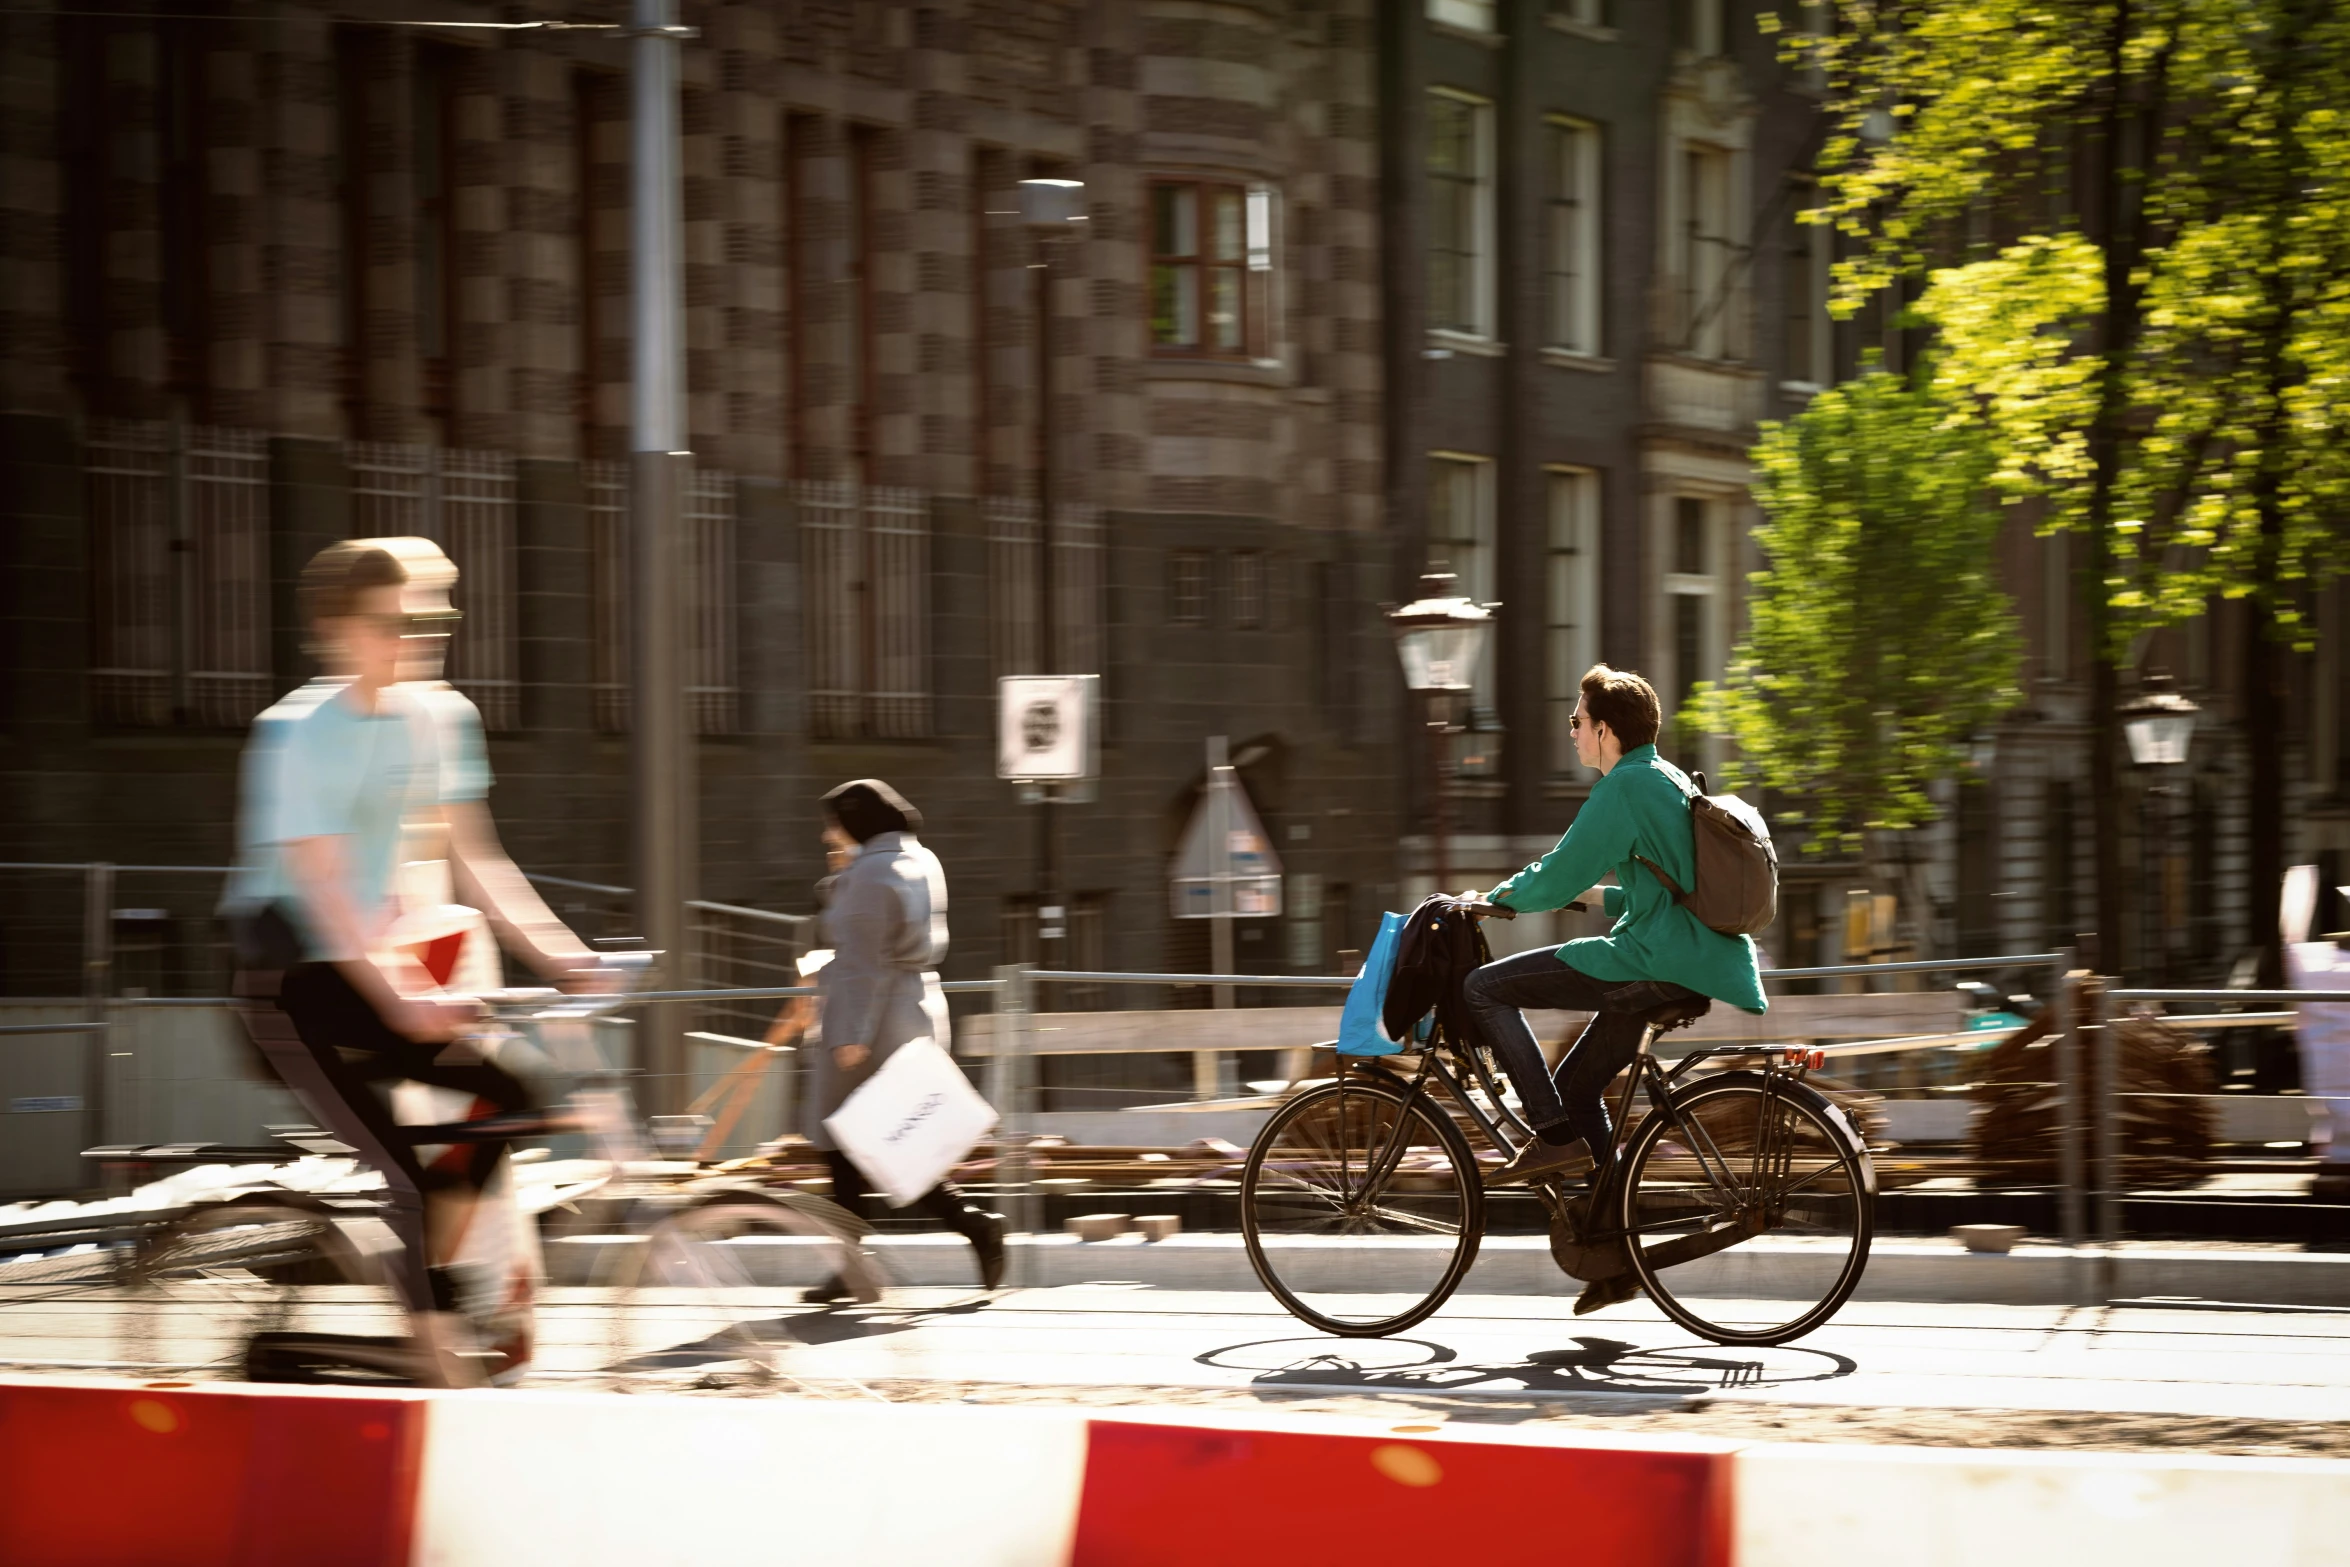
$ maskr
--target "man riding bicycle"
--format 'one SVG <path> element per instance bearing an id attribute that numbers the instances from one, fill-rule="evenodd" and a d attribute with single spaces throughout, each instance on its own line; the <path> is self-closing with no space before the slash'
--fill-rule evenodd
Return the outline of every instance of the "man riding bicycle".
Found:
<path id="1" fill-rule="evenodd" d="M 1468 1013 L 1509 1075 L 1536 1136 L 1496 1174 L 1493 1183 L 1540 1180 L 1570 1174 L 1588 1162 L 1590 1187 L 1597 1192 L 1609 1175 L 1615 1139 L 1604 1097 L 1607 1086 L 1638 1052 L 1646 1014 L 1667 1003 L 1713 998 L 1758 1015 L 1767 1009 L 1751 937 L 1718 934 L 1679 903 L 1664 882 L 1693 887 L 1696 873 L 1691 780 L 1655 752 L 1661 709 L 1655 690 L 1640 676 L 1599 664 L 1584 674 L 1570 725 L 1580 762 L 1601 774 L 1558 846 L 1487 893 L 1488 901 L 1525 913 L 1559 909 L 1581 899 L 1603 873 L 1613 869 L 1618 884 L 1598 889 L 1616 922 L 1607 934 L 1514 955 L 1476 969 L 1464 983 Z M 1594 1013 L 1552 1078 L 1521 1010 L 1526 1007 Z"/>
<path id="2" fill-rule="evenodd" d="M 247 1026 L 272 1067 L 327 1129 L 385 1178 L 388 1220 L 402 1246 L 389 1279 L 411 1316 L 420 1380 L 461 1385 L 482 1380 L 456 1312 L 456 1283 L 443 1267 L 505 1147 L 494 1139 L 473 1144 L 449 1167 L 425 1171 L 372 1085 L 404 1079 L 462 1090 L 504 1113 L 523 1109 L 530 1096 L 515 1078 L 453 1039 L 476 1016 L 473 1006 L 434 1000 L 431 977 L 385 941 L 395 916 L 403 831 L 415 822 L 443 819 L 443 782 L 436 725 L 400 681 L 411 619 L 405 568 L 383 550 L 345 541 L 320 553 L 301 575 L 302 612 L 325 673 L 257 718 L 245 752 L 238 866 L 222 905 L 236 935 Z M 549 968 L 578 943 L 546 943 Z"/>

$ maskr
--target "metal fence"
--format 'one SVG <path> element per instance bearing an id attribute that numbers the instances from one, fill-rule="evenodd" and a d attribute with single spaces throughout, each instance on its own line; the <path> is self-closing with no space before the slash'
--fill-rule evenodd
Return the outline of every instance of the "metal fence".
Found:
<path id="1" fill-rule="evenodd" d="M 683 581 L 687 696 L 694 733 L 729 736 L 740 731 L 739 568 L 737 479 L 726 471 L 696 468 L 687 475 L 684 500 L 688 553 Z M 591 620 L 594 636 L 591 688 L 596 728 L 607 733 L 626 733 L 629 727 L 632 620 L 628 467 L 620 463 L 590 462 L 582 465 L 590 544 Z"/>
<path id="2" fill-rule="evenodd" d="M 287 1113 L 282 1092 L 246 1073 L 224 989 L 229 966 L 209 914 L 217 895 L 217 866 L 0 864 L 12 894 L 3 920 L 12 974 L 42 978 L 42 995 L 12 985 L 0 1024 L 9 1118 L 0 1182 L 20 1192 L 33 1165 L 73 1170 L 81 1146 L 184 1135 L 217 1137 L 221 1115 L 243 1115 L 254 1130 Z M 2117 1030 L 2124 1008 L 2187 1007 L 2173 1022 L 2194 1031 L 2280 1024 L 2302 1003 L 2350 1003 L 2350 992 L 2130 989 L 2073 970 L 2065 952 L 1767 971 L 1766 983 L 1788 997 L 1781 1024 L 1755 1020 L 1752 1044 L 1805 1028 L 1820 1032 L 1791 991 L 1820 980 L 1855 981 L 1884 993 L 1927 974 L 2037 973 L 2057 1009 L 2050 1061 L 2057 1229 L 2062 1239 L 2097 1253 L 2096 1287 L 2111 1295 L 2111 1247 L 2123 1237 L 2129 1199 Z M 1004 1115 L 1005 1180 L 1023 1193 L 1020 1148 L 1043 1124 L 1043 1058 L 1067 1052 L 1077 1030 L 1105 1031 L 1093 1052 L 1189 1052 L 1200 1062 L 1195 1098 L 1232 1093 L 1225 1061 L 1256 1050 L 1285 1051 L 1272 1075 L 1296 1082 L 1328 1008 L 1048 1014 L 1052 1000 L 1081 989 L 1233 987 L 1338 993 L 1354 982 L 1347 976 L 1045 971 L 1013 964 L 987 979 L 949 981 L 960 1010 L 958 1050 L 981 1067 L 988 1094 Z M 697 1051 L 686 1082 L 654 1091 L 685 1103 L 761 1038 L 781 1001 L 814 993 L 797 982 L 796 962 L 813 938 L 807 918 L 708 901 L 692 904 L 695 959 L 684 986 L 644 996 L 642 1005 L 690 1004 Z M 591 940 L 625 936 L 631 924 L 627 888 L 539 875 L 533 878 L 567 922 Z M 1984 1037 L 1969 1033 L 1839 1041 L 1818 1046 L 1837 1058 L 1962 1048 Z M 745 1128 L 745 1143 L 790 1127 L 782 1122 Z M 1699 1038 L 1694 1045 L 1737 1051 L 1742 1040 Z M 791 1102 L 788 1067 L 778 1103 Z M 76 1177 L 51 1174 L 50 1190 Z"/>
<path id="3" fill-rule="evenodd" d="M 85 472 L 94 560 L 94 706 L 109 723 L 240 727 L 266 706 L 272 694 L 267 437 L 262 432 L 160 422 L 92 421 L 85 446 Z"/>
<path id="4" fill-rule="evenodd" d="M 1023 498 L 987 497 L 980 506 L 988 547 L 991 664 L 997 676 L 1105 670 L 1106 527 L 1099 507 L 1073 503 L 1055 508 L 1054 561 L 1055 646 L 1049 653 L 1041 646 L 1039 613 L 1041 533 L 1035 502 Z"/>
<path id="5" fill-rule="evenodd" d="M 802 605 L 807 644 L 809 733 L 820 738 L 925 738 L 931 733 L 930 532 L 927 503 L 919 491 L 804 480 L 793 487 L 802 551 Z"/>
<path id="6" fill-rule="evenodd" d="M 346 447 L 356 537 L 415 536 L 432 539 L 459 569 L 459 581 L 451 597 L 466 617 L 450 640 L 446 674 L 475 703 L 487 729 L 498 733 L 519 727 L 520 709 L 515 460 L 510 453 L 376 442 L 351 442 Z"/>

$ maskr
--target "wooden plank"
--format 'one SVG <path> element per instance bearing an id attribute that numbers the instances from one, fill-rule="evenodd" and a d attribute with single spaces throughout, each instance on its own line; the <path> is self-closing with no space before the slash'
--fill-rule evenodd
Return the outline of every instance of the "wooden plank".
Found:
<path id="1" fill-rule="evenodd" d="M 1040 1054 L 1178 1052 L 1301 1048 L 1332 1041 L 1337 1035 L 1341 1006 L 1035 1014 L 1031 1049 Z M 954 1032 L 955 1054 L 969 1058 L 988 1057 L 1003 1020 L 998 1014 L 980 1014 L 957 1022 Z"/>
<path id="2" fill-rule="evenodd" d="M 1328 1042 L 1337 1036 L 1340 1006 L 1036 1014 L 1033 1049 L 1039 1054 L 1142 1053 L 1301 1048 Z M 1770 1041 L 1790 1039 L 1871 1039 L 1960 1032 L 1967 1014 L 1962 998 L 1953 991 L 1774 998 L 1769 1015 L 1753 1018 L 1721 1002 L 1694 1028 L 1668 1036 L 1674 1046 L 1686 1041 Z M 1001 1020 L 997 1014 L 979 1014 L 956 1024 L 956 1054 L 969 1058 L 990 1057 Z M 1528 1017 L 1539 1037 L 1549 1039 L 1579 1027 L 1578 1014 L 1534 1011 Z"/>

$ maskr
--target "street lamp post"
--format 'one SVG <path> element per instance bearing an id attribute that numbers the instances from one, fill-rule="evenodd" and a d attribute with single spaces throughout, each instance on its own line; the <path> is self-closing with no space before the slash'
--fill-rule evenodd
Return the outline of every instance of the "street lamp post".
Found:
<path id="1" fill-rule="evenodd" d="M 2171 899 L 2165 895 L 2167 878 L 2158 876 L 2154 867 L 2169 865 L 2170 810 L 2154 805 L 2178 792 L 2165 781 L 2186 762 L 2199 706 L 2175 690 L 2169 673 L 2156 668 L 2142 677 L 2140 693 L 2118 709 L 2133 765 L 2148 775 L 2146 818 L 2142 833 L 2142 902 L 2149 957 L 2158 958 L 2157 973 L 2165 982 L 2173 976 Z"/>
<path id="2" fill-rule="evenodd" d="M 690 455 L 686 450 L 681 275 L 682 242 L 679 90 L 682 29 L 676 23 L 675 0 L 635 0 L 632 25 L 633 89 L 631 520 L 634 587 L 632 701 L 635 842 L 640 930 L 653 948 L 664 952 L 672 985 L 691 985 L 686 901 L 693 896 L 698 848 L 696 758 L 686 708 L 683 652 L 683 495 Z M 670 1110 L 683 1105 L 683 1011 L 672 1005 L 647 1008 L 640 1023 L 639 1057 L 655 1107 Z"/>
<path id="3" fill-rule="evenodd" d="M 1431 747 L 1433 810 L 1433 861 L 1437 892 L 1445 891 L 1449 881 L 1450 736 L 1460 731 L 1450 720 L 1452 695 L 1470 690 L 1492 622 L 1491 606 L 1481 606 L 1457 594 L 1457 578 L 1441 571 L 1422 576 L 1420 598 L 1387 614 L 1408 688 L 1427 697 L 1429 714 L 1426 725 Z"/>
<path id="4" fill-rule="evenodd" d="M 1019 213 L 1034 240 L 1036 367 L 1036 497 L 1038 510 L 1037 627 L 1039 673 L 1057 672 L 1059 663 L 1057 602 L 1054 452 L 1057 434 L 1053 414 L 1053 262 L 1057 244 L 1075 234 L 1084 221 L 1085 184 L 1075 180 L 1040 178 L 1019 181 Z M 1038 884 L 1037 928 L 1040 967 L 1058 968 L 1065 931 L 1066 908 L 1057 889 L 1054 821 L 1049 809 L 1040 809 L 1038 835 Z M 1052 804 L 1052 784 L 1040 784 L 1040 807 Z"/>

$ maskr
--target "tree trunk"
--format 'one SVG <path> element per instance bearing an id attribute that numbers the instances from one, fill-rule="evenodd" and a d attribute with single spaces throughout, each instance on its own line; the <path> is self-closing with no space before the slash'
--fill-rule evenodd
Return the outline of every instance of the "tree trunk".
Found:
<path id="1" fill-rule="evenodd" d="M 2133 154 L 2142 162 L 2144 135 L 2124 146 L 2133 106 L 2142 126 L 2149 107 L 2133 103 L 2124 50 L 2132 29 L 2131 5 L 2116 5 L 2109 24 L 2094 215 L 2104 262 L 2104 308 L 2099 341 L 2098 409 L 2088 434 L 2093 477 L 2082 526 L 2089 546 L 2078 579 L 2090 631 L 2091 780 L 2099 967 L 2107 974 L 2123 974 L 2134 955 L 2125 939 L 2129 892 L 2123 881 L 2118 719 L 2119 660 L 2108 584 L 2113 563 L 2113 515 L 2128 413 L 2125 362 L 2137 345 L 2141 327 L 2140 290 L 2134 276 L 2141 258 L 2143 234 L 2131 208 Z"/>
<path id="2" fill-rule="evenodd" d="M 2243 722 L 2249 758 L 2247 946 L 2259 952 L 2258 986 L 2279 989 L 2284 983 L 2278 912 L 2285 855 L 2284 699 L 2284 659 L 2274 634 L 2274 618 L 2268 595 L 2274 591 L 2273 582 L 2248 597 L 2245 619 Z M 2271 521 L 2264 508 L 2262 531 L 2266 543 Z"/>

